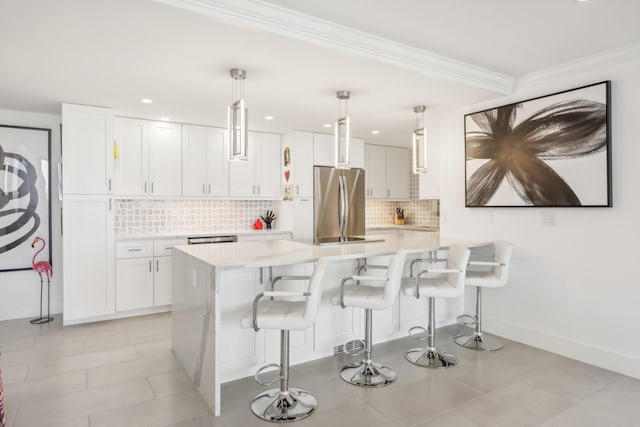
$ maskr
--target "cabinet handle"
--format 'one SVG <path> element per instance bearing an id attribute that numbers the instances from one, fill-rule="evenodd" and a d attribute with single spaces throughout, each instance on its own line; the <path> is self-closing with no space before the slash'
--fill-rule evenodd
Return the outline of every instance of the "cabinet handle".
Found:
<path id="1" fill-rule="evenodd" d="M 208 194 L 211 194 L 211 184 L 208 184 Z"/>
<path id="2" fill-rule="evenodd" d="M 203 194 L 206 194 L 205 187 L 205 183 L 203 183 L 202 186 L 202 190 Z"/>
<path id="3" fill-rule="evenodd" d="M 131 248 L 127 250 L 130 252 L 135 252 L 142 251 L 142 248 Z"/>
<path id="4" fill-rule="evenodd" d="M 387 189 L 387 197 L 391 196 L 390 195 L 390 189 Z"/>
<path id="5" fill-rule="evenodd" d="M 258 194 L 259 196 L 260 194 L 260 185 L 257 186 Z"/>
<path id="6" fill-rule="evenodd" d="M 110 177 L 108 180 L 108 191 L 110 192 L 112 189 L 112 180 Z"/>
<path id="7" fill-rule="evenodd" d="M 152 262 L 153 261 L 149 260 L 149 272 L 152 272 Z"/>
<path id="8" fill-rule="evenodd" d="M 296 185 L 296 194 L 300 195 L 299 194 L 299 185 Z"/>
<path id="9" fill-rule="evenodd" d="M 156 260 L 156 272 L 159 272 L 159 260 Z"/>
<path id="10" fill-rule="evenodd" d="M 256 186 L 254 183 L 252 190 L 252 194 L 255 195 L 256 193 Z"/>
<path id="11" fill-rule="evenodd" d="M 109 211 L 113 210 L 112 209 L 112 200 L 113 199 L 109 198 Z"/>
<path id="12" fill-rule="evenodd" d="M 147 193 L 147 183 L 145 180 L 144 185 L 144 193 Z"/>
<path id="13" fill-rule="evenodd" d="M 151 182 L 151 193 L 154 193 L 154 182 Z"/>

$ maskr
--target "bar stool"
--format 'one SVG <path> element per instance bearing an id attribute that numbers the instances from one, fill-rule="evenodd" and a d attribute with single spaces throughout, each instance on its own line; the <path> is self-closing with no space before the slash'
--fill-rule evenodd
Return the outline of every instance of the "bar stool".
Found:
<path id="1" fill-rule="evenodd" d="M 272 384 L 260 380 L 259 375 L 262 371 L 272 368 L 279 368 L 280 388 L 266 391 L 257 395 L 251 403 L 251 410 L 258 417 L 264 420 L 274 422 L 287 422 L 300 420 L 312 414 L 317 407 L 317 399 L 307 391 L 289 387 L 289 330 L 303 330 L 311 327 L 316 317 L 322 294 L 322 285 L 327 263 L 325 259 L 320 259 L 317 264 L 312 276 L 282 276 L 274 279 L 272 285 L 281 280 L 309 280 L 308 288 L 304 292 L 284 291 L 265 291 L 257 295 L 254 300 L 252 310 L 252 316 L 241 319 L 241 326 L 245 328 L 253 327 L 256 332 L 261 328 L 268 329 L 279 329 L 281 334 L 280 347 L 280 364 L 267 365 L 258 370 L 255 375 L 256 381 L 263 385 Z"/>
<path id="2" fill-rule="evenodd" d="M 479 271 L 467 270 L 465 286 L 472 286 L 476 287 L 476 298 L 475 315 L 463 315 L 458 317 L 458 321 L 467 326 L 474 326 L 474 331 L 473 335 L 459 335 L 454 338 L 455 343 L 468 349 L 488 351 L 494 351 L 503 348 L 503 343 L 497 338 L 482 333 L 481 305 L 481 291 L 483 287 L 490 288 L 495 288 L 504 286 L 508 279 L 509 264 L 513 249 L 513 245 L 503 240 L 494 241 L 494 261 L 469 261 L 468 266 L 479 266 L 494 267 L 488 271 Z"/>
<path id="3" fill-rule="evenodd" d="M 458 362 L 456 356 L 450 353 L 440 351 L 436 348 L 435 339 L 435 298 L 456 298 L 464 292 L 465 272 L 470 253 L 469 249 L 454 243 L 449 249 L 445 268 L 429 267 L 414 276 L 413 270 L 414 264 L 418 261 L 439 261 L 437 260 L 415 260 L 410 266 L 410 277 L 402 279 L 402 290 L 405 295 L 417 298 L 426 297 L 428 301 L 428 314 L 427 347 L 411 349 L 405 353 L 405 358 L 414 365 L 429 368 L 445 368 L 453 366 Z M 419 327 L 414 327 L 409 330 L 409 334 L 415 338 L 411 331 L 425 328 Z"/>
<path id="4" fill-rule="evenodd" d="M 363 265 L 357 270 L 358 275 L 344 278 L 341 282 L 339 295 L 331 299 L 334 304 L 340 304 L 342 308 L 351 307 L 365 308 L 365 340 L 359 340 L 353 347 L 361 351 L 351 351 L 347 354 L 358 355 L 364 353 L 364 359 L 359 362 L 345 365 L 340 372 L 340 377 L 345 381 L 353 385 L 364 387 L 381 387 L 393 383 L 397 377 L 396 373 L 387 367 L 373 362 L 371 358 L 372 350 L 372 310 L 381 310 L 391 307 L 399 294 L 402 273 L 407 253 L 401 252 L 392 256 L 388 266 L 372 265 Z M 359 275 L 362 269 L 366 270 L 385 270 L 383 275 Z"/>

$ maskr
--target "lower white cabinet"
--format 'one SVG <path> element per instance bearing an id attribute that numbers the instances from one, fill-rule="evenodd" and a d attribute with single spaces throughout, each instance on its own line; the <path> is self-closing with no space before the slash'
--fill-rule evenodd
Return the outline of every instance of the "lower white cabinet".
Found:
<path id="1" fill-rule="evenodd" d="M 116 263 L 115 308 L 118 312 L 145 308 L 165 306 L 171 304 L 171 250 L 173 246 L 187 243 L 185 238 L 177 239 L 146 240 L 132 241 L 121 241 L 116 244 Z"/>
<path id="2" fill-rule="evenodd" d="M 114 292 L 113 226 L 114 217 L 111 197 L 98 195 L 86 196 L 65 195 L 63 201 L 63 294 L 64 298 L 63 319 L 64 325 L 81 322 L 86 318 L 95 318 L 113 313 L 115 309 Z"/>

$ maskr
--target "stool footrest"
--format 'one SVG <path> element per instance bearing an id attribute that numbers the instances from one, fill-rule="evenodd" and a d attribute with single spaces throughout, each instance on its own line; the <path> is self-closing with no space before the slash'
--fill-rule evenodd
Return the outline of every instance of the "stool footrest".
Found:
<path id="1" fill-rule="evenodd" d="M 358 339 L 354 339 L 345 343 L 343 346 L 343 351 L 347 354 L 353 356 L 357 356 L 363 354 L 365 351 L 366 345 L 366 341 Z"/>
<path id="2" fill-rule="evenodd" d="M 268 386 L 272 384 L 280 379 L 280 375 L 281 365 L 273 363 L 275 364 L 269 364 L 265 365 L 258 369 L 254 375 L 254 378 L 257 383 L 264 386 Z M 278 376 L 272 380 L 268 381 L 263 381 L 265 380 L 260 379 L 260 374 L 266 371 L 276 370 L 277 368 Z"/>
<path id="3" fill-rule="evenodd" d="M 472 315 L 464 314 L 457 317 L 457 323 L 462 326 L 473 326 L 477 323 L 477 319 L 475 315 Z"/>
<path id="4" fill-rule="evenodd" d="M 409 329 L 408 332 L 409 335 L 412 339 L 420 341 L 425 341 L 429 338 L 429 333 L 427 329 L 421 326 L 414 326 Z M 424 335 L 419 335 L 421 333 Z"/>

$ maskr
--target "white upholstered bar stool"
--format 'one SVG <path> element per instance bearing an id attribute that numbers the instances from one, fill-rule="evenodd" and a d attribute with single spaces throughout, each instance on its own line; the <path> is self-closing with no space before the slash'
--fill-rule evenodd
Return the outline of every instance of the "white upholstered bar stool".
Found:
<path id="1" fill-rule="evenodd" d="M 310 277 L 304 276 L 282 276 L 274 279 L 272 285 L 281 280 L 309 280 L 307 289 L 301 292 L 287 291 L 266 291 L 257 295 L 254 300 L 252 310 L 252 316 L 241 319 L 241 326 L 247 328 L 253 327 L 256 332 L 260 329 L 279 329 L 281 332 L 280 365 L 267 365 L 256 372 L 255 377 L 257 382 L 263 385 L 271 384 L 260 380 L 258 376 L 265 368 L 279 368 L 280 376 L 280 388 L 274 389 L 258 394 L 251 403 L 251 410 L 258 417 L 264 420 L 274 422 L 287 422 L 299 420 L 312 414 L 317 407 L 317 399 L 307 391 L 289 387 L 289 336 L 290 330 L 303 330 L 311 327 L 316 317 L 322 294 L 322 285 L 327 263 L 325 259 L 320 259 L 317 263 L 313 273 Z"/>
<path id="2" fill-rule="evenodd" d="M 470 260 L 468 266 L 474 266 L 493 267 L 489 270 L 485 271 L 479 271 L 467 270 L 465 285 L 476 287 L 476 296 L 475 315 L 464 315 L 458 317 L 458 321 L 463 324 L 469 326 L 474 326 L 474 333 L 471 335 L 460 335 L 455 337 L 454 340 L 458 345 L 469 349 L 489 351 L 500 350 L 503 346 L 502 342 L 497 338 L 487 335 L 482 332 L 482 320 L 481 315 L 482 307 L 481 292 L 482 288 L 495 288 L 504 286 L 508 279 L 508 274 L 510 261 L 514 245 L 502 240 L 494 242 L 494 254 L 493 261 L 480 261 Z"/>
<path id="3" fill-rule="evenodd" d="M 417 274 L 413 272 L 413 261 L 411 266 L 410 277 L 402 279 L 402 290 L 405 295 L 417 298 L 426 297 L 428 301 L 428 312 L 427 347 L 411 349 L 405 353 L 405 358 L 414 365 L 429 368 L 446 368 L 457 364 L 457 358 L 453 354 L 439 351 L 436 347 L 435 338 L 435 298 L 456 298 L 464 292 L 465 272 L 470 253 L 469 249 L 453 243 L 449 249 L 445 268 L 434 266 L 426 268 Z M 409 334 L 415 329 L 425 329 L 421 327 L 415 327 L 410 329 Z M 419 260 L 427 262 L 430 260 Z"/>
<path id="4" fill-rule="evenodd" d="M 344 278 L 341 283 L 339 295 L 331 299 L 334 304 L 340 304 L 343 308 L 350 307 L 365 308 L 365 339 L 359 342 L 359 347 L 363 349 L 364 357 L 362 361 L 345 365 L 339 374 L 343 380 L 351 384 L 363 387 L 379 387 L 391 384 L 396 380 L 397 374 L 387 367 L 372 361 L 372 311 L 391 308 L 399 293 L 402 274 L 407 253 L 401 252 L 392 256 L 388 266 L 373 265 L 364 265 L 359 268 L 358 275 Z M 374 271 L 383 270 L 383 274 L 367 275 L 360 275 L 361 269 Z M 354 355 L 363 354 L 359 352 Z"/>

